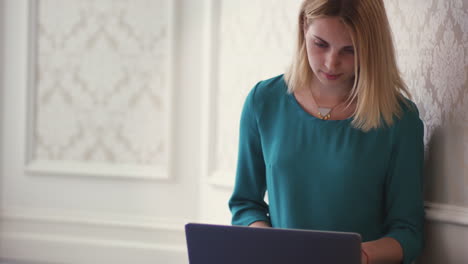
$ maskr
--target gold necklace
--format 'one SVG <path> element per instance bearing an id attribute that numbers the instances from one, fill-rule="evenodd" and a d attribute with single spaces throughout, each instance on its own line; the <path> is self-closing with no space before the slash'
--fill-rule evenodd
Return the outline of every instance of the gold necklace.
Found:
<path id="1" fill-rule="evenodd" d="M 319 106 L 316 101 L 311 90 L 311 88 L 308 89 L 310 93 L 316 107 L 318 111 L 317 114 L 318 118 L 324 120 L 329 120 L 331 117 L 331 113 L 335 108 L 343 103 L 344 102 L 339 103 L 333 107 L 332 108 L 328 108 L 320 107 Z"/>

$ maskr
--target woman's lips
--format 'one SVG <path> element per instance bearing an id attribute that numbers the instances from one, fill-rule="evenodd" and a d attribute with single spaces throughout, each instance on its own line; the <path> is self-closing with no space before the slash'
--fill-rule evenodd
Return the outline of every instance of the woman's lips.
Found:
<path id="1" fill-rule="evenodd" d="M 327 79 L 330 80 L 335 80 L 339 78 L 342 74 L 338 74 L 334 75 L 335 74 L 330 74 L 323 72 L 322 72 Z"/>

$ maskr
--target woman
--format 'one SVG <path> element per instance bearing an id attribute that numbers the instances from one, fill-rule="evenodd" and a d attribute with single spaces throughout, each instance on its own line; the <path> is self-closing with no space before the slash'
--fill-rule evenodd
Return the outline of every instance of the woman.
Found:
<path id="1" fill-rule="evenodd" d="M 423 125 L 415 105 L 406 97 L 411 98 L 397 68 L 390 28 L 382 0 L 305 0 L 301 5 L 298 27 L 298 45 L 293 63 L 285 74 L 258 83 L 247 96 L 241 118 L 239 152 L 235 189 L 229 202 L 233 225 L 359 232 L 363 240 L 362 249 L 363 263 L 410 263 L 419 255 L 422 248 L 424 212 L 422 192 L 423 142 Z M 269 205 L 263 200 L 267 189 Z"/>

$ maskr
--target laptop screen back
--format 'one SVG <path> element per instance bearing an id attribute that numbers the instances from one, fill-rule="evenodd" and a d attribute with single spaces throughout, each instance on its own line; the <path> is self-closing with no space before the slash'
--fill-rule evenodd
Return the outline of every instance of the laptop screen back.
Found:
<path id="1" fill-rule="evenodd" d="M 267 228 L 256 228 L 233 226 L 198 224 L 187 224 L 185 228 L 190 264 L 315 264 L 361 264 L 361 236 L 356 233 L 333 232 L 287 229 Z"/>

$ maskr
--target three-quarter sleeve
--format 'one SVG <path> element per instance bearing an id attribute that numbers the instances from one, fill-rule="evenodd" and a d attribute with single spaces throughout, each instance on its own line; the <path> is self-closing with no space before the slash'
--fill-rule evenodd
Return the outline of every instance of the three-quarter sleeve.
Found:
<path id="1" fill-rule="evenodd" d="M 413 110 L 408 110 L 400 121 L 396 124 L 396 128 L 394 132 L 394 138 L 392 154 L 385 186 L 385 225 L 386 237 L 391 237 L 397 240 L 400 244 L 403 250 L 403 264 L 410 264 L 421 252 L 423 244 L 424 205 L 423 198 L 423 179 L 424 145 L 423 141 L 424 129 L 423 125 L 415 106 Z"/>
<path id="2" fill-rule="evenodd" d="M 241 116 L 240 124 L 239 143 L 237 167 L 235 184 L 233 193 L 229 201 L 229 205 L 232 215 L 232 225 L 242 225 L 246 226 L 256 221 L 263 221 L 270 222 L 268 213 L 269 209 L 264 200 L 266 189 L 265 166 L 257 120 L 257 114 L 255 109 L 258 105 L 255 99 L 257 89 L 258 83 L 249 93 L 244 104 Z"/>

